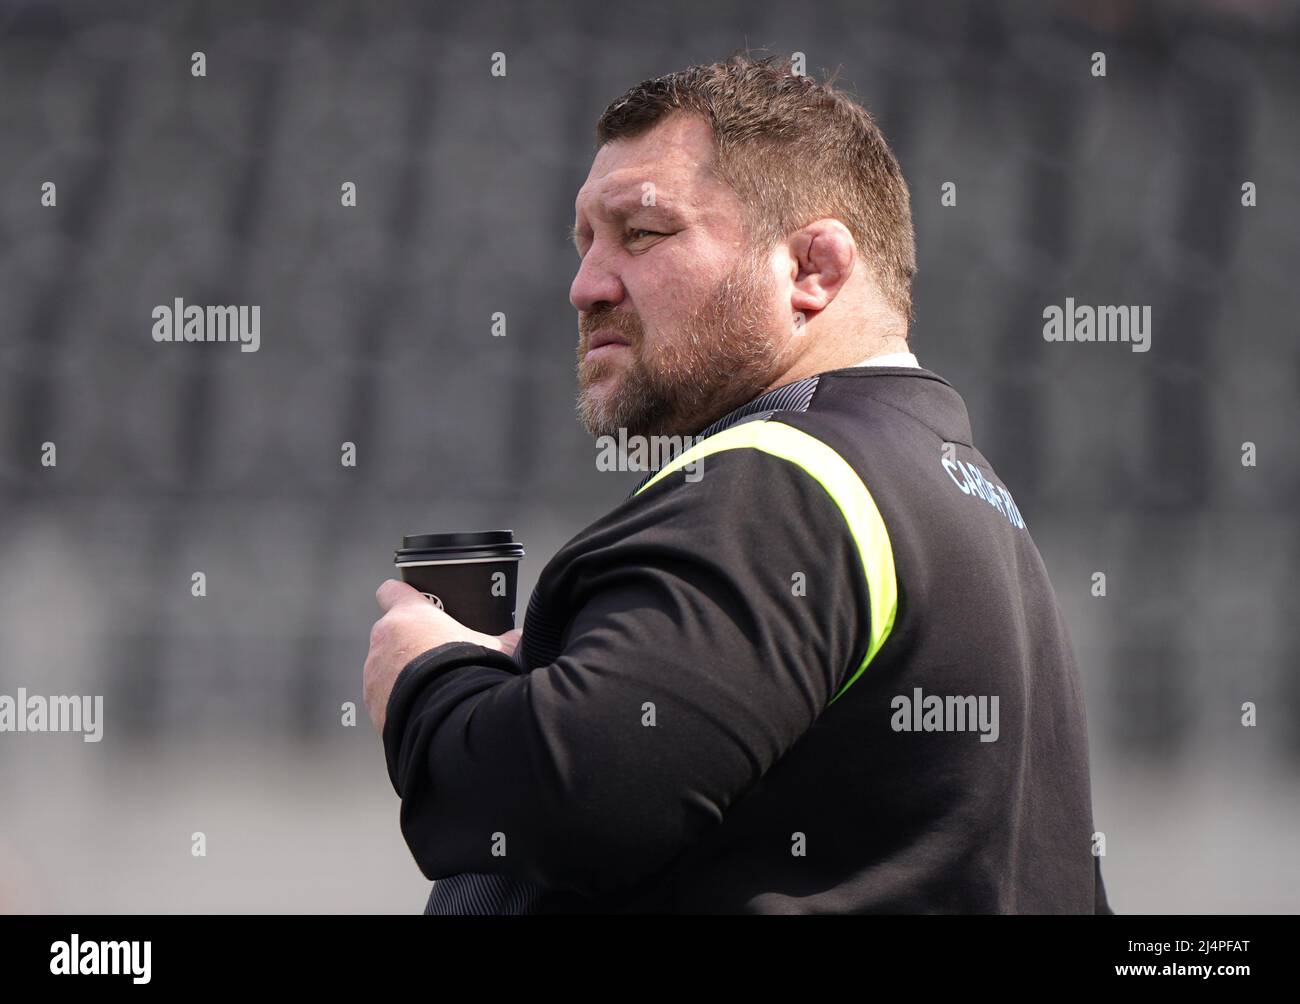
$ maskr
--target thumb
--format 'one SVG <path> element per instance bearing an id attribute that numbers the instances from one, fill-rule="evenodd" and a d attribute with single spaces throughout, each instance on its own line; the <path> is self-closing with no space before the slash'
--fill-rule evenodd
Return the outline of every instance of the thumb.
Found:
<path id="1" fill-rule="evenodd" d="M 489 636 L 485 635 L 483 644 L 487 647 L 501 652 L 514 659 L 516 649 L 523 633 L 520 629 L 512 629 L 497 636 Z"/>
<path id="2" fill-rule="evenodd" d="M 499 636 L 498 640 L 502 645 L 507 654 L 513 654 L 517 647 L 522 637 L 522 630 L 517 628 L 508 631 Z"/>

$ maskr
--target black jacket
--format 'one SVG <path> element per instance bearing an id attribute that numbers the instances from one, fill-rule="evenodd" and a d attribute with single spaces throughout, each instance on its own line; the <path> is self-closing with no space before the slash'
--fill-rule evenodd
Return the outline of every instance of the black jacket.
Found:
<path id="1" fill-rule="evenodd" d="M 1091 842 L 1093 830 L 1083 694 L 1066 626 L 1023 515 L 973 441 L 965 404 L 946 380 L 923 368 L 859 367 L 833 371 L 772 391 L 703 430 L 700 441 L 563 547 L 545 566 L 530 601 L 518 663 L 471 643 L 446 644 L 412 659 L 395 682 L 383 737 L 390 776 L 401 799 L 401 830 L 422 872 L 431 879 L 478 872 L 434 887 L 461 890 L 467 912 L 1110 912 Z"/>

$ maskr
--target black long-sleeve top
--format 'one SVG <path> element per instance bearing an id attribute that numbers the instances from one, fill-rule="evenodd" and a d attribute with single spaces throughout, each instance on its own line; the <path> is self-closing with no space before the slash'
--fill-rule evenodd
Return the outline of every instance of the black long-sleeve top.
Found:
<path id="1" fill-rule="evenodd" d="M 1016 502 L 973 443 L 964 402 L 945 380 L 924 368 L 866 367 L 832 371 L 773 391 L 704 430 L 699 442 L 563 547 L 544 567 L 530 603 L 517 660 L 469 643 L 450 643 L 423 653 L 404 667 L 391 694 L 383 737 L 390 778 L 401 799 L 401 830 L 425 877 L 479 876 L 520 912 L 1108 912 L 1093 836 L 1083 695 L 1068 634 L 1045 569 Z"/>

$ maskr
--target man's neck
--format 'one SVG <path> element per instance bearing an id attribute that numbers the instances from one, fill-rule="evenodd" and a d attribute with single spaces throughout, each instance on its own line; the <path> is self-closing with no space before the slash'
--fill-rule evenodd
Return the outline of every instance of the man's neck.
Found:
<path id="1" fill-rule="evenodd" d="M 880 339 L 872 345 L 865 348 L 844 347 L 833 353 L 821 354 L 810 352 L 805 353 L 773 381 L 766 386 L 760 394 L 823 372 L 856 366 L 876 357 L 910 352 L 907 340 L 901 337 L 890 336 Z"/>

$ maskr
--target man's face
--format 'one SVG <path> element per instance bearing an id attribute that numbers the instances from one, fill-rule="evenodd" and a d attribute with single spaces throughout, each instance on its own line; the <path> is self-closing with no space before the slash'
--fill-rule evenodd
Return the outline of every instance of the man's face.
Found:
<path id="1" fill-rule="evenodd" d="M 600 149 L 576 201 L 575 243 L 582 260 L 569 295 L 579 313 L 578 414 L 591 435 L 614 435 L 621 426 L 631 435 L 693 435 L 710 422 L 757 395 L 773 380 L 791 316 L 779 301 L 771 259 L 748 247 L 739 197 L 706 172 L 713 154 L 710 127 L 697 116 L 676 114 L 636 139 L 613 141 Z M 618 343 L 599 345 L 607 337 Z"/>

